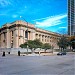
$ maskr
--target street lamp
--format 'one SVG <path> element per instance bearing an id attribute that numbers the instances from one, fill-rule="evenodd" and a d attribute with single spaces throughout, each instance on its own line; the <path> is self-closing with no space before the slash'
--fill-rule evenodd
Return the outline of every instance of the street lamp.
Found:
<path id="1" fill-rule="evenodd" d="M 27 24 L 27 31 L 26 29 L 27 33 L 27 56 L 28 54 L 28 23 L 21 15 L 20 18 L 22 18 Z"/>

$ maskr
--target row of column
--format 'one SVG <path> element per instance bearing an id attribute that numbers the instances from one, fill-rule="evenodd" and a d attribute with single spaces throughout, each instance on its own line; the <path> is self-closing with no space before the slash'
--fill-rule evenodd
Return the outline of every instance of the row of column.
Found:
<path id="1" fill-rule="evenodd" d="M 18 47 L 16 48 L 20 47 L 18 46 L 26 42 L 27 40 L 26 34 L 26 30 L 23 28 L 19 29 L 18 29 L 14 31 L 14 38 L 15 40 L 14 47 Z M 28 40 L 34 40 L 35 38 L 35 32 L 31 31 L 28 30 Z M 16 38 L 15 36 L 16 33 Z"/>
<path id="2" fill-rule="evenodd" d="M 54 46 L 57 46 L 57 42 L 58 38 L 54 36 L 50 35 L 46 35 L 37 33 L 36 35 L 36 39 L 38 39 L 43 43 L 48 43 Z"/>
<path id="3" fill-rule="evenodd" d="M 25 33 L 26 35 L 26 29 L 23 27 L 17 27 L 17 29 L 16 27 L 14 31 L 14 27 L 12 30 L 7 29 L 7 32 L 5 34 L 6 38 L 4 38 L 4 34 L 3 32 L 0 36 L 1 36 L 1 47 L 6 48 L 4 47 L 8 48 L 12 48 L 10 47 L 17 48 L 18 48 L 20 44 L 24 44 L 22 43 L 26 42 L 27 39 Z M 52 44 L 57 42 L 57 38 L 52 38 L 52 34 L 51 36 L 49 35 L 39 34 L 34 31 L 36 30 L 31 29 L 33 30 L 29 29 L 28 30 L 28 40 L 41 39 L 39 40 L 43 43 L 51 43 Z M 12 33 L 12 31 L 13 31 L 13 32 Z M 53 37 L 54 37 L 54 36 L 53 35 Z M 5 41 L 4 42 L 4 40 L 5 40 Z"/>

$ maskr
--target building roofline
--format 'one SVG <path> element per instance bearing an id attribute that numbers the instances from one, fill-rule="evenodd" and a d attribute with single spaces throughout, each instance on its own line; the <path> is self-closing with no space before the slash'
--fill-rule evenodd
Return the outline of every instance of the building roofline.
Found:
<path id="1" fill-rule="evenodd" d="M 0 28 L 0 31 L 5 29 L 9 29 L 11 27 L 12 28 L 13 27 L 20 26 L 27 27 L 26 23 L 27 24 L 25 21 L 21 20 L 16 20 L 18 21 L 15 21 L 11 23 L 7 23 L 2 26 L 2 28 Z M 37 31 L 49 34 L 61 36 L 61 34 L 54 32 L 46 30 L 41 28 L 35 27 L 35 25 L 31 24 L 28 22 L 28 27 L 32 29 L 36 29 L 34 30 Z"/>

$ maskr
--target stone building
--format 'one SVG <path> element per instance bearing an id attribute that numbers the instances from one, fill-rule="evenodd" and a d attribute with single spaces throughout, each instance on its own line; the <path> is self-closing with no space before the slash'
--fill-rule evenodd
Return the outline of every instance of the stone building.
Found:
<path id="1" fill-rule="evenodd" d="M 16 21 L 12 23 L 8 24 L 8 23 L 2 26 L 2 28 L 0 28 L 0 47 L 3 48 L 19 48 L 20 44 L 22 44 L 27 41 L 27 23 L 23 21 L 19 20 L 21 21 Z M 48 43 L 54 46 L 54 48 L 58 48 L 57 44 L 57 40 L 59 39 L 61 35 L 53 32 L 48 31 L 38 28 L 37 28 L 32 24 L 28 23 L 28 40 L 31 40 L 38 39 L 43 43 Z"/>

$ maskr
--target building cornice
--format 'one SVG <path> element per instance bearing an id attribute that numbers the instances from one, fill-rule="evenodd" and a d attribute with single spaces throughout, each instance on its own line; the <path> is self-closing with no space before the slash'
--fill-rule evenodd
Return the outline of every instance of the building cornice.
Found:
<path id="1" fill-rule="evenodd" d="M 16 27 L 26 27 L 27 29 L 27 23 L 23 21 L 19 20 L 21 21 L 16 21 L 9 24 L 8 23 L 2 26 L 2 28 L 0 28 L 0 33 L 2 30 L 9 29 Z M 36 27 L 32 24 L 28 23 L 28 28 L 33 29 L 37 32 L 39 32 L 51 35 L 60 37 L 62 35 L 57 33 L 56 33 L 45 30 L 38 28 L 34 28 Z"/>

